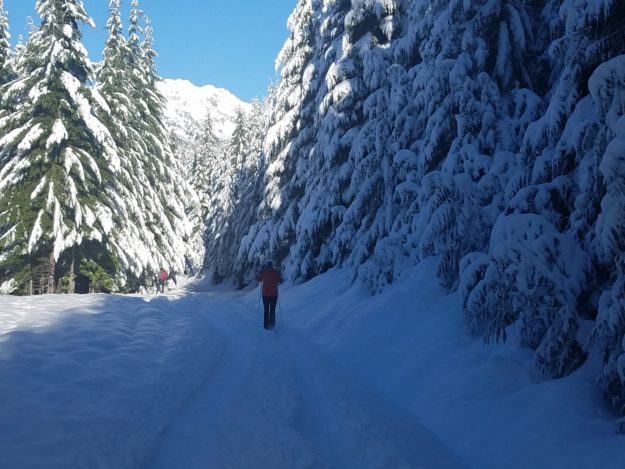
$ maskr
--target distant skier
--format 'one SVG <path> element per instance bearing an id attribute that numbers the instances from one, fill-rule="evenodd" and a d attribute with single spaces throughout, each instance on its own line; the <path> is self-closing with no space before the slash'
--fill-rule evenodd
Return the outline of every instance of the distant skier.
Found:
<path id="1" fill-rule="evenodd" d="M 164 290 L 166 282 L 168 277 L 167 273 L 163 267 L 160 267 L 160 268 L 158 276 L 158 286 L 157 291 L 160 290 L 160 293 L 164 293 Z"/>
<path id="2" fill-rule="evenodd" d="M 261 271 L 257 276 L 257 280 L 262 283 L 262 295 L 264 310 L 264 328 L 271 331 L 275 326 L 275 314 L 278 298 L 278 284 L 282 282 L 282 279 L 280 275 L 273 267 L 273 262 L 267 262 Z"/>

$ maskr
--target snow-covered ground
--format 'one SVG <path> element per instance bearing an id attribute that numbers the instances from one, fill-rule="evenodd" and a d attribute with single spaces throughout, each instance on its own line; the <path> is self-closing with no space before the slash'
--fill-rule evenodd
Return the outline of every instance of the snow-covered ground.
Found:
<path id="1" fill-rule="evenodd" d="M 532 372 L 531 353 L 511 345 L 487 347 L 469 335 L 456 295 L 445 295 L 433 279 L 433 263 L 427 262 L 416 269 L 411 279 L 371 298 L 350 284 L 349 272 L 333 271 L 301 286 L 283 289 L 275 332 L 262 330 L 257 291 L 233 292 L 194 282 L 161 296 L 49 296 L 28 298 L 0 297 L 0 467 L 5 468 L 327 468 L 625 468 L 625 436 L 614 433 L 614 418 L 606 409 L 591 377 L 596 376 L 591 362 L 569 378 L 546 382 Z"/>

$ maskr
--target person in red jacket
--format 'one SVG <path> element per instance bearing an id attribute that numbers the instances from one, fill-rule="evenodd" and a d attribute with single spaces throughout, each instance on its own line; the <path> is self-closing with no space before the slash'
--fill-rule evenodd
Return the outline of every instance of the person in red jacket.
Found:
<path id="1" fill-rule="evenodd" d="M 261 289 L 264 308 L 264 328 L 271 331 L 275 326 L 275 314 L 278 298 L 278 284 L 282 282 L 282 279 L 280 275 L 274 268 L 272 262 L 267 262 L 261 271 L 257 276 L 257 280 L 263 285 Z"/>
<path id="2" fill-rule="evenodd" d="M 160 267 L 159 274 L 158 272 L 158 277 L 157 292 L 164 293 L 164 289 L 167 282 L 168 277 L 167 273 L 163 267 Z"/>

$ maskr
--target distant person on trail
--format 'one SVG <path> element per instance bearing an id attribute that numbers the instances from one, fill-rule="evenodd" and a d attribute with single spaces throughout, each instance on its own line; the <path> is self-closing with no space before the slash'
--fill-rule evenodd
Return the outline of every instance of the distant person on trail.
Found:
<path id="1" fill-rule="evenodd" d="M 159 282 L 159 276 L 157 272 L 156 274 L 154 274 L 152 281 L 152 285 L 155 293 L 158 294 L 160 289 Z"/>
<path id="2" fill-rule="evenodd" d="M 164 293 L 164 290 L 167 279 L 168 278 L 167 273 L 163 267 L 160 267 L 159 273 L 158 276 L 158 289 L 156 290 L 160 290 L 160 293 Z"/>
<path id="3" fill-rule="evenodd" d="M 169 277 L 174 283 L 177 287 L 177 281 L 176 274 L 175 270 L 172 270 L 169 275 Z"/>
<path id="4" fill-rule="evenodd" d="M 264 309 L 264 328 L 268 330 L 274 329 L 275 325 L 275 314 L 278 298 L 278 284 L 282 282 L 282 279 L 280 275 L 274 268 L 272 262 L 267 262 L 261 271 L 257 276 L 257 280 L 263 285 L 261 289 Z"/>

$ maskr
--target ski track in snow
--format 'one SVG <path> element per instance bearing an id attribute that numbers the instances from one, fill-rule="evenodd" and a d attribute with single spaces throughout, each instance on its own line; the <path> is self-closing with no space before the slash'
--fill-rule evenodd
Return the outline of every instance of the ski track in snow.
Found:
<path id="1" fill-rule="evenodd" d="M 363 384 L 351 379 L 346 371 L 339 368 L 315 350 L 305 337 L 280 321 L 273 332 L 265 331 L 250 313 L 251 303 L 208 299 L 202 309 L 204 316 L 218 332 L 224 343 L 218 365 L 208 373 L 208 377 L 202 388 L 185 406 L 163 434 L 149 467 L 155 469 L 220 467 L 227 468 L 459 468 L 466 466 L 456 456 L 430 433 L 379 395 L 368 391 Z"/>

